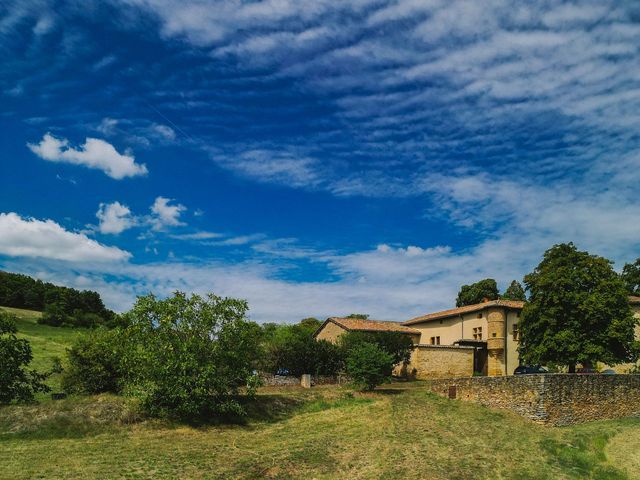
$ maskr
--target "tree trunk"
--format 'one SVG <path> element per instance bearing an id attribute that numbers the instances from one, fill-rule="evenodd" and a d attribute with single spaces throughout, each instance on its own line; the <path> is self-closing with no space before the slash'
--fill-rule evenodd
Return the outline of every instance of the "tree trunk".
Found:
<path id="1" fill-rule="evenodd" d="M 575 363 L 573 363 L 568 366 L 568 373 L 575 373 L 576 368 Z"/>

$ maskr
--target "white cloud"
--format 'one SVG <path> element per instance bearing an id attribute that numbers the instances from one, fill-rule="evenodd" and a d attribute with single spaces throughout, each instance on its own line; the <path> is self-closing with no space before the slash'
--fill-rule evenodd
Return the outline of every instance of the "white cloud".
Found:
<path id="1" fill-rule="evenodd" d="M 128 259 L 132 254 L 118 248 L 103 245 L 83 234 L 68 231 L 52 220 L 40 220 L 29 218 L 23 218 L 15 213 L 0 213 L 0 254 L 13 257 L 33 257 L 74 262 L 104 262 L 124 260 Z"/>
<path id="2" fill-rule="evenodd" d="M 65 139 L 57 139 L 48 132 L 38 144 L 27 144 L 30 149 L 41 158 L 48 161 L 68 163 L 101 170 L 112 178 L 119 179 L 141 175 L 146 175 L 148 171 L 144 164 L 136 164 L 133 156 L 129 154 L 121 154 L 110 144 L 102 140 L 93 138 L 86 138 L 86 142 L 77 149 L 69 146 L 69 141 Z"/>
<path id="3" fill-rule="evenodd" d="M 136 224 L 136 220 L 127 206 L 116 201 L 112 203 L 100 203 L 96 216 L 99 220 L 99 232 L 106 234 L 118 234 L 132 227 Z"/>
<path id="4" fill-rule="evenodd" d="M 171 128 L 165 125 L 159 124 L 151 124 L 150 129 L 154 134 L 158 136 L 162 139 L 166 141 L 171 141 L 175 140 L 176 136 L 175 131 Z"/>
<path id="5" fill-rule="evenodd" d="M 169 236 L 174 239 L 183 240 L 209 240 L 222 237 L 224 235 L 220 233 L 204 231 L 199 232 L 183 234 L 174 234 Z"/>
<path id="6" fill-rule="evenodd" d="M 151 222 L 155 230 L 162 230 L 166 227 L 182 226 L 186 224 L 180 221 L 180 215 L 188 209 L 184 205 L 178 204 L 170 205 L 173 199 L 158 196 L 150 208 L 152 213 Z"/>
<path id="7" fill-rule="evenodd" d="M 110 136 L 114 134 L 117 130 L 119 120 L 107 117 L 102 119 L 100 123 L 96 128 L 98 132 L 106 136 Z"/>

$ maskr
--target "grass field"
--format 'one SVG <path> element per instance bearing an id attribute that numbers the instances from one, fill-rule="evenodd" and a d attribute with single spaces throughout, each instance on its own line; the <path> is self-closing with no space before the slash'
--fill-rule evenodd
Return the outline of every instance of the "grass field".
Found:
<path id="1" fill-rule="evenodd" d="M 107 396 L 50 401 L 34 406 L 0 408 L 0 478 L 219 478 L 416 479 L 615 479 L 638 478 L 638 447 L 640 443 L 640 419 L 600 422 L 567 428 L 549 428 L 533 424 L 509 412 L 497 412 L 475 405 L 440 398 L 428 393 L 418 385 L 399 385 L 373 394 L 354 394 L 344 387 L 318 387 L 308 391 L 297 388 L 264 389 L 252 406 L 253 419 L 244 425 L 191 426 L 151 420 L 136 420 L 123 398 Z"/>
<path id="2" fill-rule="evenodd" d="M 17 317 L 18 336 L 26 339 L 30 341 L 34 357 L 31 367 L 36 369 L 42 372 L 50 370 L 56 357 L 61 359 L 64 357 L 66 348 L 70 345 L 77 336 L 83 334 L 82 330 L 67 328 L 52 327 L 38 324 L 37 320 L 41 316 L 41 312 L 7 307 L 0 307 L 3 310 L 13 314 Z M 52 375 L 47 382 L 54 390 L 58 390 L 60 383 L 60 375 Z"/>
<path id="3" fill-rule="evenodd" d="M 140 418 L 134 406 L 124 398 L 115 396 L 73 397 L 60 401 L 45 400 L 36 405 L 0 407 L 0 479 L 65 478 L 191 478 L 236 479 L 268 478 L 299 479 L 640 479 L 640 419 L 596 422 L 572 427 L 554 428 L 535 425 L 510 412 L 496 411 L 472 404 L 444 399 L 428 393 L 421 383 L 396 383 L 370 394 L 359 394 L 346 387 L 326 386 L 306 390 L 296 387 L 262 388 L 255 400 L 247 404 L 250 416 L 242 425 L 190 425 Z M 48 369 L 53 356 L 61 356 L 78 331 L 37 325 L 37 312 L 13 311 L 21 316 L 18 326 L 22 336 L 32 341 L 37 368 Z"/>

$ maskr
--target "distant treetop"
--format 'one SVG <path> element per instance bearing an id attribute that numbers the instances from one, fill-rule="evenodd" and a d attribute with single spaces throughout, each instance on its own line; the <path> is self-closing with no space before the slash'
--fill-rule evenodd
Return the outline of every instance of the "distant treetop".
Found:
<path id="1" fill-rule="evenodd" d="M 456 301 L 456 307 L 461 307 L 480 303 L 486 300 L 495 300 L 499 298 L 499 293 L 496 281 L 490 277 L 479 281 L 470 285 L 463 285 L 458 294 Z"/>

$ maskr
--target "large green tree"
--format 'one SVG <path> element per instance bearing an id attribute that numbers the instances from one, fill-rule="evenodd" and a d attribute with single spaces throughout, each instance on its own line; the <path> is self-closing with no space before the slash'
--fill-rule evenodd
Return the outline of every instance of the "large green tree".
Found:
<path id="1" fill-rule="evenodd" d="M 507 300 L 522 301 L 526 301 L 526 296 L 525 291 L 521 284 L 517 281 L 513 280 L 510 285 L 501 296 L 502 298 Z"/>
<path id="2" fill-rule="evenodd" d="M 172 297 L 160 300 L 153 296 L 139 297 L 131 311 L 126 314 L 128 326 L 125 331 L 126 337 L 121 341 L 130 346 L 125 349 L 123 368 L 126 379 L 125 391 L 139 398 L 143 407 L 152 414 L 163 416 L 192 417 L 212 413 L 242 414 L 244 411 L 237 398 L 243 387 L 254 385 L 253 368 L 257 357 L 259 338 L 259 326 L 246 320 L 247 303 L 242 300 L 223 298 L 210 294 L 204 297 L 176 292 Z"/>
<path id="3" fill-rule="evenodd" d="M 625 264 L 621 276 L 626 288 L 629 295 L 640 295 L 640 257 L 632 263 Z"/>
<path id="4" fill-rule="evenodd" d="M 598 361 L 610 364 L 632 361 L 637 358 L 638 344 L 634 339 L 635 320 L 628 304 L 627 293 L 623 282 L 613 269 L 610 261 L 577 249 L 573 243 L 555 245 L 545 252 L 543 259 L 533 272 L 525 276 L 525 284 L 530 294 L 528 303 L 524 307 L 519 324 L 520 338 L 519 350 L 523 361 L 529 364 L 539 364 L 554 363 L 568 366 L 570 372 L 574 371 L 576 363 L 591 367 Z"/>
<path id="5" fill-rule="evenodd" d="M 490 278 L 486 278 L 470 285 L 463 285 L 458 294 L 456 301 L 456 306 L 459 307 L 480 303 L 485 299 L 494 300 L 499 298 L 499 293 L 496 281 Z"/>
<path id="6" fill-rule="evenodd" d="M 34 400 L 34 394 L 38 392 L 46 392 L 50 390 L 48 386 L 43 383 L 48 375 L 27 369 L 33 357 L 30 343 L 25 339 L 19 339 L 16 335 L 17 331 L 15 319 L 12 315 L 0 311 L 0 404 L 6 404 L 14 402 L 30 402 Z"/>

